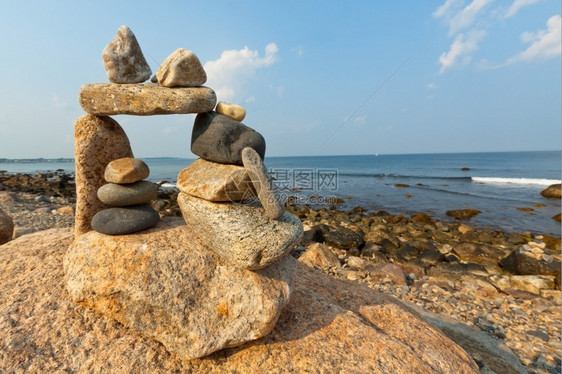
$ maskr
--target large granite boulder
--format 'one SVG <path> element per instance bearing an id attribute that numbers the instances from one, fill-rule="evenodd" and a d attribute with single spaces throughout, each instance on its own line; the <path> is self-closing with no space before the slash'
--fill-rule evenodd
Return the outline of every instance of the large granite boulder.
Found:
<path id="1" fill-rule="evenodd" d="M 84 111 L 93 115 L 104 116 L 121 114 L 138 115 L 181 114 L 208 112 L 213 109 L 216 103 L 216 96 L 214 91 L 207 87 L 192 87 L 186 88 L 182 87 L 172 88 L 163 87 L 158 84 L 152 83 L 131 84 L 123 85 L 99 83 L 95 84 L 86 84 L 81 87 L 79 95 L 79 102 Z"/>
<path id="2" fill-rule="evenodd" d="M 0 279 L 4 280 L 0 292 L 0 371 L 34 373 L 75 372 L 90 373 L 125 372 L 162 374 L 173 372 L 213 373 L 302 372 L 405 373 L 478 373 L 478 367 L 465 351 L 437 329 L 428 324 L 416 313 L 393 298 L 358 284 L 335 279 L 298 264 L 290 301 L 270 334 L 258 340 L 218 352 L 202 359 L 184 360 L 166 350 L 165 346 L 118 322 L 72 301 L 66 290 L 62 263 L 64 254 L 73 240 L 72 229 L 53 229 L 23 236 L 4 245 L 0 254 Z M 171 288 L 158 293 L 180 292 Z M 473 342 L 468 340 L 467 349 L 473 348 Z M 494 357 L 495 351 L 488 349 L 488 353 Z M 481 355 L 488 365 L 488 356 Z M 458 339 L 463 345 L 467 340 Z M 174 262 L 165 266 L 174 267 Z"/>
<path id="3" fill-rule="evenodd" d="M 99 117 L 92 115 L 85 115 L 76 119 L 74 133 L 74 145 L 76 192 L 75 235 L 78 236 L 91 230 L 91 221 L 96 213 L 108 207 L 100 201 L 97 195 L 98 189 L 106 183 L 104 177 L 106 166 L 113 160 L 133 156 L 128 137 L 120 125 L 110 117 Z"/>
<path id="4" fill-rule="evenodd" d="M 178 203 L 185 221 L 192 228 L 203 242 L 226 260 L 235 266 L 245 269 L 259 269 L 270 265 L 281 258 L 295 247 L 302 237 L 303 229 L 301 221 L 293 215 L 287 212 L 283 216 L 276 220 L 267 217 L 263 208 L 259 203 L 255 202 L 251 204 L 223 203 L 215 203 L 181 192 L 178 196 Z"/>
<path id="5" fill-rule="evenodd" d="M 291 257 L 286 257 L 263 270 L 254 272 L 235 268 L 197 240 L 195 233 L 178 218 L 164 220 L 155 227 L 138 234 L 115 237 L 93 232 L 81 236 L 69 248 L 64 260 L 67 288 L 72 299 L 120 322 L 131 329 L 160 342 L 171 352 L 184 359 L 198 358 L 227 347 L 234 347 L 246 342 L 265 336 L 273 329 L 282 309 L 289 300 L 296 261 Z"/>
<path id="6" fill-rule="evenodd" d="M 266 145 L 265 140 L 262 135 L 253 129 L 227 116 L 218 113 L 214 111 L 210 111 L 205 113 L 201 113 L 196 116 L 192 132 L 191 143 L 191 151 L 200 157 L 210 161 L 221 163 L 243 165 L 241 153 L 244 148 L 249 147 L 253 148 L 260 156 L 263 160 L 265 153 Z"/>

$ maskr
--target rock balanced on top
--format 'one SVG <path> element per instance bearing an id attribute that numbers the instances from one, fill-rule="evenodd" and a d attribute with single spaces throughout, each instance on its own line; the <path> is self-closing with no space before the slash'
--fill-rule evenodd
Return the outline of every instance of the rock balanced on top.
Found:
<path id="1" fill-rule="evenodd" d="M 304 229 L 298 218 L 284 211 L 282 203 L 271 188 L 267 187 L 268 179 L 263 160 L 266 142 L 259 133 L 240 122 L 245 116 L 244 108 L 231 104 L 221 104 L 215 113 L 216 96 L 211 88 L 200 86 L 206 82 L 206 74 L 195 54 L 185 49 L 178 49 L 162 63 L 151 83 L 143 83 L 151 73 L 131 30 L 124 25 L 104 51 L 103 57 L 108 77 L 112 83 L 85 84 L 80 90 L 79 103 L 88 114 L 78 119 L 75 125 L 75 147 L 77 195 L 75 239 L 64 259 L 67 288 L 73 300 L 91 308 L 163 344 L 166 349 L 184 359 L 194 359 L 265 336 L 272 330 L 289 298 L 296 267 L 294 258 L 285 255 L 300 241 Z M 184 220 L 162 220 L 148 202 L 157 194 L 157 185 L 145 180 L 150 172 L 145 163 L 135 158 L 124 130 L 110 115 L 125 114 L 136 115 L 180 114 L 197 113 L 191 142 L 192 150 L 201 157 L 178 175 L 179 202 Z"/>

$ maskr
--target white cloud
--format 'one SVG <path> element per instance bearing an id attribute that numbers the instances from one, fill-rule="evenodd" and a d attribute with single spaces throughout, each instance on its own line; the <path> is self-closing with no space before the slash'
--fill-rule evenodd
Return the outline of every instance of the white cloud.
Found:
<path id="1" fill-rule="evenodd" d="M 237 50 L 227 50 L 222 53 L 219 59 L 205 63 L 204 68 L 207 74 L 208 78 L 206 85 L 213 87 L 217 95 L 218 100 L 225 101 L 231 101 L 239 95 L 239 91 L 244 85 L 256 72 L 259 69 L 270 66 L 278 60 L 277 54 L 279 50 L 275 43 L 269 43 L 265 48 L 265 54 L 261 58 L 257 50 L 250 50 L 246 45 L 243 49 Z"/>
<path id="2" fill-rule="evenodd" d="M 449 27 L 449 36 L 453 36 L 463 30 L 468 28 L 477 22 L 478 16 L 488 4 L 494 0 L 474 0 L 464 8 L 464 1 L 460 0 L 446 0 L 444 4 L 439 7 L 432 15 L 436 18 L 443 18 Z"/>
<path id="3" fill-rule="evenodd" d="M 255 102 L 255 100 L 256 100 L 254 96 L 250 96 L 252 97 L 249 97 L 244 100 L 246 103 Z"/>
<path id="4" fill-rule="evenodd" d="M 540 1 L 542 0 L 514 0 L 513 2 L 504 15 L 504 20 L 513 16 L 523 7 L 531 5 Z"/>
<path id="5" fill-rule="evenodd" d="M 291 49 L 292 54 L 293 53 L 297 55 L 296 56 L 299 58 L 302 57 L 302 56 L 304 52 L 304 48 L 302 46 L 298 46 Z"/>
<path id="6" fill-rule="evenodd" d="M 433 82 L 432 82 L 428 84 L 427 87 L 429 89 L 436 89 L 437 87 L 437 85 Z"/>
<path id="7" fill-rule="evenodd" d="M 367 117 L 365 116 L 360 116 L 362 117 L 358 117 L 353 121 L 354 125 L 358 126 L 362 126 L 365 125 Z"/>
<path id="8" fill-rule="evenodd" d="M 469 27 L 475 23 L 477 19 L 478 14 L 483 10 L 485 6 L 492 2 L 494 0 L 473 0 L 471 3 L 451 18 L 449 22 L 449 35 L 452 36 L 460 31 Z"/>
<path id="9" fill-rule="evenodd" d="M 474 30 L 467 34 L 459 34 L 455 39 L 451 45 L 448 52 L 440 54 L 439 62 L 441 66 L 439 73 L 440 74 L 449 69 L 460 62 L 462 64 L 468 64 L 471 60 L 471 54 L 478 49 L 478 45 L 486 35 L 486 32 L 482 30 Z"/>
<path id="10" fill-rule="evenodd" d="M 561 26 L 561 15 L 554 15 L 547 20 L 547 30 L 540 30 L 535 33 L 531 32 L 525 32 L 521 34 L 521 38 L 522 42 L 531 44 L 527 49 L 512 57 L 505 63 L 508 65 L 516 62 L 525 61 L 529 61 L 537 59 L 546 59 L 562 55 L 561 54 L 562 49 Z"/>

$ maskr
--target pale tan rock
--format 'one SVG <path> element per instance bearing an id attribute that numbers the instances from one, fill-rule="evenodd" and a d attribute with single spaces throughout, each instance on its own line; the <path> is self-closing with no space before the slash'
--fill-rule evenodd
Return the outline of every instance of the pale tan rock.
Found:
<path id="1" fill-rule="evenodd" d="M 207 78 L 206 74 L 197 56 L 192 51 L 182 48 L 175 51 L 163 61 L 156 73 L 156 78 L 161 85 L 167 87 L 194 87 L 203 85 L 206 82 Z"/>
<path id="2" fill-rule="evenodd" d="M 279 196 L 275 192 L 267 175 L 267 170 L 259 154 L 252 147 L 247 147 L 242 150 L 241 156 L 243 164 L 251 178 L 252 182 L 257 193 L 258 197 L 264 208 L 267 216 L 272 219 L 277 219 L 283 216 L 285 210 Z"/>
<path id="3" fill-rule="evenodd" d="M 263 208 L 259 204 L 215 203 L 181 192 L 178 196 L 178 204 L 185 222 L 192 227 L 201 240 L 214 251 L 235 266 L 246 269 L 259 269 L 268 266 L 281 258 L 295 247 L 299 242 L 303 234 L 302 224 L 298 218 L 290 214 L 286 213 L 276 221 L 265 216 Z"/>
<path id="4" fill-rule="evenodd" d="M 131 329 L 160 342 L 171 352 L 185 359 L 199 358 L 226 347 L 232 347 L 265 336 L 273 329 L 282 309 L 289 300 L 296 262 L 290 255 L 263 270 L 255 272 L 235 268 L 211 250 L 200 243 L 195 233 L 178 218 L 170 218 L 160 222 L 157 226 L 142 233 L 115 237 L 92 232 L 83 235 L 71 245 L 64 259 L 64 265 L 68 292 L 74 300 L 122 323 Z"/>
<path id="5" fill-rule="evenodd" d="M 59 208 L 56 210 L 58 214 L 74 216 L 74 208 L 71 206 L 66 205 L 68 206 L 63 206 Z"/>
<path id="6" fill-rule="evenodd" d="M 82 85 L 79 95 L 79 103 L 85 112 L 95 115 L 102 116 L 122 114 L 137 115 L 183 114 L 194 113 L 204 113 L 212 110 L 216 103 L 216 96 L 214 91 L 208 87 L 167 88 L 154 83 L 133 84 L 121 85 L 99 83 Z"/>
<path id="7" fill-rule="evenodd" d="M 556 276 L 538 275 L 513 275 L 509 277 L 509 279 L 512 285 L 517 288 L 526 291 L 536 294 L 540 295 L 540 291 L 546 289 L 554 289 Z"/>
<path id="8" fill-rule="evenodd" d="M 14 228 L 14 224 L 12 218 L 1 209 L 0 210 L 0 245 L 6 243 L 12 239 Z"/>
<path id="9" fill-rule="evenodd" d="M 241 106 L 230 103 L 222 102 L 222 101 L 217 104 L 216 108 L 216 112 L 227 116 L 239 122 L 241 122 L 245 118 L 246 114 L 246 110 Z"/>
<path id="10" fill-rule="evenodd" d="M 105 48 L 102 53 L 102 57 L 107 76 L 110 81 L 114 83 L 138 83 L 146 81 L 150 76 L 152 72 L 142 53 L 140 46 L 134 34 L 128 27 L 123 25 L 119 28 L 115 37 Z"/>
<path id="11" fill-rule="evenodd" d="M 187 361 L 167 352 L 163 345 L 138 333 L 107 317 L 73 302 L 65 288 L 62 259 L 73 238 L 71 229 L 54 229 L 25 236 L 5 244 L 0 252 L 0 279 L 4 280 L 0 292 L 0 372 L 49 373 L 63 372 L 106 373 L 114 372 L 163 374 L 172 372 L 199 373 L 338 373 L 479 373 L 478 368 L 464 350 L 395 299 L 361 285 L 335 279 L 300 264 L 297 269 L 290 302 L 283 311 L 272 332 L 265 337 L 238 347 L 228 349 L 205 358 Z M 493 357 L 494 349 L 488 352 Z"/>
<path id="12" fill-rule="evenodd" d="M 340 268 L 341 266 L 340 262 L 337 256 L 325 245 L 321 243 L 315 243 L 308 246 L 306 250 L 298 259 L 298 261 L 310 267 L 318 266 L 321 268 Z"/>
<path id="13" fill-rule="evenodd" d="M 251 180 L 245 168 L 241 166 L 229 164 L 221 164 L 205 160 L 200 158 L 179 173 L 176 187 L 181 191 L 196 197 L 215 202 L 235 202 L 251 198 L 257 196 Z"/>
<path id="14" fill-rule="evenodd" d="M 84 115 L 76 120 L 74 134 L 75 148 L 74 153 L 75 163 L 76 196 L 75 233 L 77 237 L 91 230 L 91 218 L 99 211 L 108 207 L 97 198 L 97 190 L 105 183 L 104 174 L 107 164 L 113 160 L 125 157 L 134 157 L 127 136 L 119 124 L 110 117 L 99 117 L 91 115 Z"/>
<path id="15" fill-rule="evenodd" d="M 148 177 L 150 172 L 148 165 L 140 159 L 130 157 L 126 157 L 113 160 L 107 164 L 104 174 L 104 177 L 107 182 L 119 184 L 126 184 L 140 181 Z"/>

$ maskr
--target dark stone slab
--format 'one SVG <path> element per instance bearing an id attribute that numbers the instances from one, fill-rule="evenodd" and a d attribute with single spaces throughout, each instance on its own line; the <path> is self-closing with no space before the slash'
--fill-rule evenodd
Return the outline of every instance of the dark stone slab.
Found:
<path id="1" fill-rule="evenodd" d="M 241 153 L 244 148 L 249 147 L 253 148 L 260 156 L 263 160 L 265 153 L 265 140 L 261 134 L 247 126 L 227 116 L 212 111 L 198 114 L 193 127 L 191 143 L 191 151 L 195 154 L 209 161 L 221 163 L 243 165 L 242 160 Z"/>
<path id="2" fill-rule="evenodd" d="M 160 218 L 159 214 L 150 205 L 137 205 L 126 207 L 116 207 L 107 209 L 100 211 L 93 217 L 91 225 L 93 229 L 101 233 L 112 235 L 118 235 L 129 234 L 149 228 L 155 225 L 159 222 Z"/>

